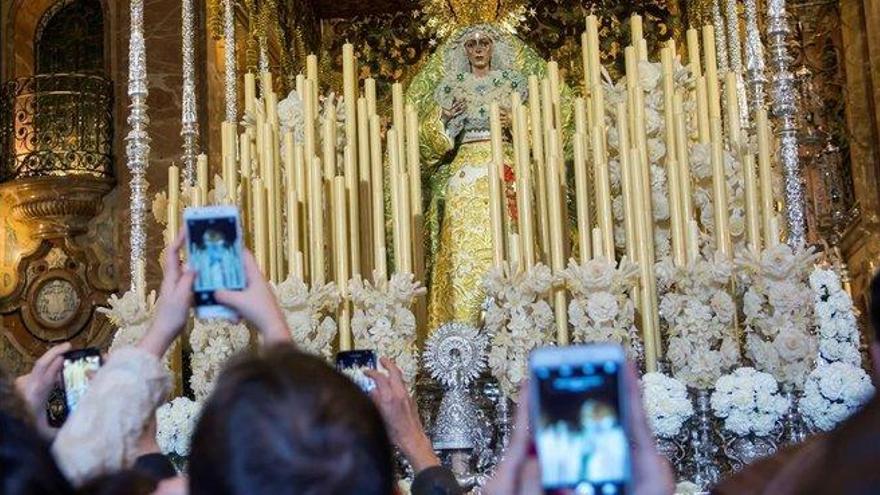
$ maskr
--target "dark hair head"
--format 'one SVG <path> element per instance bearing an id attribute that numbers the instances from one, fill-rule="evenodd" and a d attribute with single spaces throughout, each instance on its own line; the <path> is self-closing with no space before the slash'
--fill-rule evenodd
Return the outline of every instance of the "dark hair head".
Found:
<path id="1" fill-rule="evenodd" d="M 195 495 L 260 495 L 267 494 L 329 495 L 338 494 L 387 495 L 392 492 L 393 480 L 392 450 L 380 414 L 369 398 L 350 381 L 318 358 L 295 350 L 293 346 L 283 345 L 270 349 L 261 356 L 247 355 L 234 360 L 220 375 L 215 390 L 205 404 L 193 436 L 190 459 L 190 494 Z"/>
<path id="2" fill-rule="evenodd" d="M 0 411 L 29 425 L 33 425 L 34 419 L 28 405 L 22 396 L 18 392 L 15 386 L 14 380 L 10 374 L 8 374 L 4 368 L 0 365 Z"/>
<path id="3" fill-rule="evenodd" d="M 874 340 L 880 341 L 880 270 L 874 274 L 870 284 L 869 314 L 874 333 Z"/>
<path id="4" fill-rule="evenodd" d="M 0 410 L 0 493 L 7 495 L 59 495 L 72 494 L 73 490 L 56 465 L 47 444 L 30 425 Z"/>
<path id="5" fill-rule="evenodd" d="M 77 493 L 77 495 L 150 495 L 155 491 L 158 485 L 157 481 L 145 474 L 135 470 L 124 470 L 115 473 L 98 477 L 86 483 Z"/>

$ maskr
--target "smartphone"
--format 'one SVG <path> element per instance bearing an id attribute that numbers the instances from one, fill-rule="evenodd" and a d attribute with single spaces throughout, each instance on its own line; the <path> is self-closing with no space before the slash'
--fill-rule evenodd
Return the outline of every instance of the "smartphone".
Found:
<path id="1" fill-rule="evenodd" d="M 84 348 L 63 353 L 62 378 L 65 411 L 63 415 L 64 419 L 77 408 L 89 386 L 91 380 L 102 364 L 102 358 L 99 350 L 95 348 Z"/>
<path id="2" fill-rule="evenodd" d="M 243 241 L 239 209 L 233 206 L 186 207 L 183 216 L 186 228 L 186 241 L 189 265 L 196 273 L 193 289 L 197 319 L 237 319 L 236 312 L 225 306 L 218 304 L 213 297 L 216 290 L 242 290 L 247 286 L 243 260 Z"/>
<path id="3" fill-rule="evenodd" d="M 360 388 L 367 393 L 371 392 L 375 387 L 374 381 L 363 372 L 368 369 L 375 370 L 377 367 L 377 359 L 374 351 L 370 350 L 353 350 L 351 351 L 342 351 L 336 354 L 336 369 L 347 376 Z"/>
<path id="4" fill-rule="evenodd" d="M 535 350 L 530 357 L 530 419 L 540 466 L 542 485 L 545 494 L 606 495 L 627 494 L 631 475 L 630 447 L 628 441 L 623 373 L 625 357 L 622 347 L 611 344 L 597 344 L 560 347 L 548 347 Z"/>

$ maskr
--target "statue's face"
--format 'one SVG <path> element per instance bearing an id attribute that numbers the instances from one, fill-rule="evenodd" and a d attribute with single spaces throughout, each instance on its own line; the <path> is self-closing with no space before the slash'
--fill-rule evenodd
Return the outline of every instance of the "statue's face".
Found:
<path id="1" fill-rule="evenodd" d="M 485 69 L 490 67 L 493 49 L 493 40 L 487 35 L 483 33 L 477 33 L 466 41 L 464 45 L 468 59 L 472 68 L 477 69 Z"/>

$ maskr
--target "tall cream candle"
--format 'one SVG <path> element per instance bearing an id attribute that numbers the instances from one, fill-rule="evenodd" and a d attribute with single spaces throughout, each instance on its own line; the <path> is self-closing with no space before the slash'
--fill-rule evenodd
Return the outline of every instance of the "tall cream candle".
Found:
<path id="1" fill-rule="evenodd" d="M 371 193 L 372 230 L 373 242 L 373 263 L 374 269 L 379 271 L 382 278 L 387 275 L 385 218 L 384 211 L 384 196 L 383 191 L 384 187 L 383 168 L 379 116 L 371 115 L 369 121 L 370 146 L 371 180 L 372 184 Z"/>
<path id="2" fill-rule="evenodd" d="M 207 203 L 208 193 L 210 186 L 209 168 L 207 156 L 203 153 L 197 156 L 197 186 L 199 190 L 201 204 L 203 205 Z"/>
<path id="3" fill-rule="evenodd" d="M 639 262 L 637 237 L 635 216 L 640 203 L 635 195 L 632 173 L 633 173 L 629 152 L 622 152 L 620 156 L 621 186 L 624 203 L 624 227 L 626 238 L 626 256 L 633 262 Z M 616 107 L 617 115 L 617 124 L 619 131 L 619 150 L 630 150 L 628 115 L 625 102 L 618 102 Z"/>
<path id="4" fill-rule="evenodd" d="M 653 241 L 646 220 L 646 212 L 642 211 L 635 215 L 637 241 L 639 256 L 640 284 L 640 310 L 642 335 L 645 352 L 645 365 L 648 372 L 656 371 L 658 355 L 656 332 L 657 328 L 654 323 L 654 305 L 656 301 L 656 294 L 652 292 L 652 280 L 654 275 L 653 266 L 653 261 L 646 246 Z M 630 153 L 630 163 L 632 167 L 632 172 L 631 176 L 635 197 L 642 197 L 646 192 L 639 169 L 640 153 L 633 148 Z"/>
<path id="5" fill-rule="evenodd" d="M 339 329 L 339 346 L 341 351 L 352 350 L 352 341 L 348 295 L 348 281 L 349 277 L 348 268 L 349 254 L 347 248 L 348 243 L 346 238 L 348 234 L 347 230 L 346 203 L 347 194 L 346 189 L 346 179 L 342 176 L 335 176 L 332 181 L 332 198 L 334 222 L 333 236 L 335 273 L 335 280 L 342 299 L 337 311 L 337 322 Z"/>
<path id="6" fill-rule="evenodd" d="M 258 178 L 252 181 L 252 186 L 253 190 L 252 194 L 254 205 L 254 244 L 253 249 L 257 264 L 261 271 L 265 276 L 268 272 L 268 263 L 266 251 L 267 244 L 266 231 L 266 199 L 265 190 L 262 179 Z"/>
<path id="7" fill-rule="evenodd" d="M 727 184 L 724 165 L 721 125 L 720 119 L 714 118 L 711 123 L 712 127 L 711 157 L 713 193 L 713 207 L 716 243 L 716 249 L 729 258 L 733 255 L 729 229 L 729 218 L 727 194 Z"/>
<path id="8" fill-rule="evenodd" d="M 364 80 L 364 91 L 365 97 L 367 104 L 367 110 L 369 117 L 377 113 L 376 86 L 374 79 L 370 77 Z"/>
<path id="9" fill-rule="evenodd" d="M 360 214 L 359 213 L 360 233 L 361 269 L 362 273 L 372 273 L 374 266 L 372 218 L 371 181 L 370 140 L 369 129 L 369 117 L 365 98 L 361 97 L 357 103 L 357 121 L 358 127 L 357 138 L 359 183 L 358 187 Z"/>
<path id="10" fill-rule="evenodd" d="M 699 78 L 702 74 L 700 59 L 699 32 L 694 28 L 689 28 L 686 33 L 689 67 L 694 78 Z"/>
<path id="11" fill-rule="evenodd" d="M 325 284 L 325 256 L 324 233 L 324 211 L 323 188 L 322 166 L 319 158 L 314 157 L 311 162 L 310 171 L 310 216 L 309 220 L 311 249 L 311 267 L 310 271 L 311 283 L 313 287 Z"/>
<path id="12" fill-rule="evenodd" d="M 344 154 L 344 174 L 345 186 L 347 197 L 347 205 L 348 213 L 346 216 L 348 223 L 348 234 L 346 238 L 348 245 L 347 251 L 350 255 L 349 268 L 349 273 L 353 276 L 361 275 L 360 256 L 360 213 L 359 190 L 359 178 L 356 168 L 355 157 L 355 150 L 352 145 L 345 145 Z"/>
<path id="13" fill-rule="evenodd" d="M 405 143 L 405 115 L 403 89 L 401 84 L 398 82 L 392 85 L 392 120 L 394 128 L 397 130 L 396 137 L 396 142 L 400 171 L 407 171 Z"/>
<path id="14" fill-rule="evenodd" d="M 245 113 L 253 115 L 254 113 L 256 102 L 256 87 L 255 74 L 249 72 L 244 75 L 244 93 Z"/>
<path id="15" fill-rule="evenodd" d="M 397 144 L 397 127 L 389 129 L 386 133 L 386 145 L 388 150 L 389 162 L 389 177 L 391 202 L 392 228 L 392 241 L 394 252 L 395 270 L 400 272 L 403 263 L 402 254 L 404 249 L 401 229 L 401 221 L 400 216 L 402 212 L 399 183 L 401 170 Z"/>
<path id="16" fill-rule="evenodd" d="M 608 255 L 609 259 L 614 259 L 615 249 L 614 245 L 613 224 L 610 188 L 610 179 L 607 160 L 601 152 L 601 130 L 598 125 L 592 134 L 592 141 L 595 193 L 597 224 L 602 232 L 603 240 L 602 251 Z"/>
<path id="17" fill-rule="evenodd" d="M 562 214 L 561 189 L 558 172 L 556 174 L 558 157 L 554 152 L 548 161 L 547 183 L 549 202 L 551 268 L 553 269 L 554 273 L 558 273 L 565 268 L 563 240 L 564 232 Z M 566 346 L 569 342 L 567 306 L 565 290 L 556 286 L 553 290 L 553 301 L 557 332 L 557 344 Z"/>
<path id="18" fill-rule="evenodd" d="M 549 258 L 549 223 L 545 173 L 546 169 L 544 157 L 543 134 L 544 125 L 542 119 L 542 111 L 540 103 L 540 91 L 537 76 L 529 76 L 529 108 L 531 141 L 535 165 L 535 182 L 537 201 L 536 211 L 537 215 L 536 226 L 540 241 L 538 258 L 545 260 Z"/>
<path id="19" fill-rule="evenodd" d="M 504 261 L 504 247 L 505 241 L 503 231 L 501 180 L 499 173 L 500 165 L 503 161 L 500 115 L 500 110 L 497 102 L 493 102 L 490 108 L 490 126 L 492 153 L 493 159 L 488 171 L 490 211 L 490 223 L 492 231 L 493 247 L 493 266 L 497 268 L 501 267 Z"/>
<path id="20" fill-rule="evenodd" d="M 772 238 L 772 231 L 771 221 L 774 217 L 774 202 L 772 186 L 771 153 L 771 144 L 770 131 L 767 112 L 765 108 L 759 108 L 756 112 L 756 127 L 758 146 L 758 167 L 760 186 L 760 204 L 762 223 L 764 234 L 768 244 Z"/>
<path id="21" fill-rule="evenodd" d="M 419 127 L 418 116 L 412 105 L 405 105 L 407 163 L 408 187 L 409 199 L 411 235 L 408 239 L 412 246 L 412 270 L 417 280 L 424 280 L 425 274 L 424 242 L 425 238 L 423 204 L 420 162 Z"/>
<path id="22" fill-rule="evenodd" d="M 585 263 L 592 258 L 592 252 L 593 248 L 601 251 L 604 248 L 600 245 L 591 246 L 591 224 L 589 216 L 589 196 L 587 180 L 586 160 L 584 148 L 584 137 L 581 133 L 576 133 L 573 140 L 574 154 L 574 164 L 577 214 L 578 236 L 580 255 L 580 262 Z"/>
<path id="23" fill-rule="evenodd" d="M 754 155 L 748 152 L 743 154 L 744 159 L 743 164 L 743 171 L 745 194 L 746 232 L 747 241 L 752 248 L 757 251 L 761 249 L 759 191 L 755 167 Z"/>
<path id="24" fill-rule="evenodd" d="M 516 110 L 520 124 L 518 131 L 517 140 L 520 144 L 521 151 L 517 177 L 518 195 L 518 206 L 520 235 L 525 266 L 528 270 L 535 264 L 536 258 L 535 248 L 536 244 L 534 225 L 534 218 L 531 171 L 528 141 L 528 125 L 526 108 L 520 104 Z"/>
<path id="25" fill-rule="evenodd" d="M 681 207 L 681 213 L 683 218 L 685 233 L 687 232 L 687 222 L 694 218 L 692 199 L 692 194 L 687 130 L 683 105 L 683 98 L 681 93 L 677 93 L 674 98 L 673 104 L 674 110 L 674 116 L 676 148 L 676 153 L 679 158 L 678 164 L 679 170 L 678 174 L 679 184 L 679 196 Z"/>
<path id="26" fill-rule="evenodd" d="M 180 179 L 179 167 L 172 165 L 168 169 L 168 188 L 167 186 L 168 196 L 166 226 L 166 244 L 170 244 L 175 238 L 179 230 L 179 209 Z"/>
<path id="27" fill-rule="evenodd" d="M 409 178 L 406 172 L 400 174 L 400 179 L 396 182 L 399 189 L 398 193 L 400 209 L 401 209 L 398 219 L 400 223 L 400 244 L 401 250 L 400 255 L 401 263 L 398 267 L 398 272 L 413 273 L 412 246 L 412 215 L 410 206 L 411 204 L 409 192 Z"/>

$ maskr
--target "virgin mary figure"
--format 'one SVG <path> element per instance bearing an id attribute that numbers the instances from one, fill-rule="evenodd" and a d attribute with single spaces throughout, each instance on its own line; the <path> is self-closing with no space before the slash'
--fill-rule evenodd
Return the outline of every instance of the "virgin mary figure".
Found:
<path id="1" fill-rule="evenodd" d="M 419 112 L 422 174 L 426 185 L 428 207 L 426 212 L 428 287 L 428 330 L 432 331 L 445 323 L 453 321 L 478 325 L 485 296 L 483 278 L 492 265 L 492 238 L 490 224 L 488 168 L 492 162 L 490 138 L 490 107 L 493 102 L 499 103 L 504 128 L 510 124 L 511 95 L 518 94 L 524 103 L 528 98 L 528 76 L 544 77 L 547 65 L 533 50 L 516 37 L 488 23 L 458 29 L 431 57 L 409 86 L 405 97 Z M 505 165 L 505 191 L 508 197 L 513 195 L 514 179 L 511 165 Z M 505 131 L 504 153 L 506 164 L 512 164 L 512 148 Z M 514 206 L 506 208 L 506 222 L 515 228 L 516 212 Z"/>

